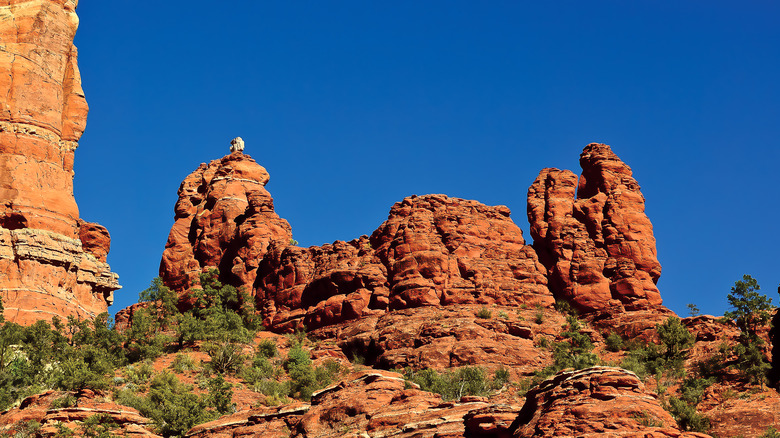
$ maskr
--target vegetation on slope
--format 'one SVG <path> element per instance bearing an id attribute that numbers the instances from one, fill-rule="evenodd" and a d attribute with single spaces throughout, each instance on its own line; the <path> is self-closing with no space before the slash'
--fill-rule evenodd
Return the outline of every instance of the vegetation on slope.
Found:
<path id="1" fill-rule="evenodd" d="M 234 393 L 237 384 L 264 396 L 263 403 L 272 405 L 310 399 L 313 392 L 333 382 L 343 370 L 337 361 L 326 361 L 314 367 L 305 333 L 289 334 L 284 353 L 272 339 L 257 340 L 259 326 L 252 300 L 231 286 L 219 283 L 217 271 L 209 271 L 200 276 L 200 288 L 194 291 L 185 311 L 179 309 L 178 297 L 157 279 L 141 295 L 141 301 L 148 304 L 134 313 L 131 327 L 123 333 L 114 329 L 105 313 L 89 323 L 70 318 L 65 322 L 55 319 L 52 324 L 41 321 L 27 328 L 3 320 L 0 301 L 0 411 L 12 406 L 27 396 L 52 388 L 63 392 L 53 407 L 66 407 L 75 403 L 74 392 L 86 389 L 98 391 L 122 405 L 134 407 L 155 423 L 157 431 L 164 436 L 181 436 L 193 426 L 235 412 Z M 761 289 L 753 278 L 746 276 L 734 285 L 728 298 L 733 310 L 726 313 L 723 323 L 733 324 L 741 331 L 736 345 L 723 344 L 716 354 L 695 364 L 689 358 L 695 339 L 679 318 L 673 317 L 656 326 L 658 344 L 644 344 L 609 333 L 600 338 L 579 319 L 571 308 L 559 303 L 556 308 L 568 314 L 555 342 L 543 342 L 539 345 L 550 350 L 552 364 L 536 373 L 535 382 L 566 368 L 581 369 L 597 364 L 616 365 L 631 370 L 655 386 L 664 406 L 685 430 L 706 431 L 710 421 L 696 410 L 712 384 L 733 385 L 735 375 L 741 385 L 765 386 L 770 365 L 767 359 L 766 326 L 770 318 L 771 300 L 757 292 Z M 423 390 L 439 393 L 446 400 L 455 400 L 465 395 L 487 396 L 502 388 L 522 386 L 510 381 L 510 370 L 501 367 L 491 376 L 483 367 L 473 366 L 441 371 L 407 369 L 404 376 Z M 83 436 L 110 436 L 113 425 L 93 419 L 82 424 Z M 604 361 L 597 353 L 609 351 L 623 359 L 618 363 Z M 171 366 L 161 371 L 154 360 L 166 354 Z M 484 307 L 475 317 L 491 320 L 491 311 Z M 604 351 L 594 347 L 594 343 L 604 341 Z M 508 319 L 507 312 L 500 311 L 501 319 Z M 35 425 L 18 425 L 33 430 Z M 196 360 L 192 354 L 209 359 Z"/>

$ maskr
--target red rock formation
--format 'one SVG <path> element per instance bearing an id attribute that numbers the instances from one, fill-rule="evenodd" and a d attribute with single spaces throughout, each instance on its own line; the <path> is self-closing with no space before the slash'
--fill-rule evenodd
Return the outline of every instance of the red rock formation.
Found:
<path id="1" fill-rule="evenodd" d="M 277 330 L 293 330 L 305 326 L 312 329 L 364 316 L 383 312 L 387 309 L 389 292 L 385 267 L 377 260 L 367 236 L 348 242 L 339 241 L 319 247 L 302 248 L 285 245 L 272 246 L 261 263 L 254 291 L 257 300 L 265 317 L 264 324 Z"/>
<path id="2" fill-rule="evenodd" d="M 477 202 L 437 195 L 408 198 L 392 207 L 388 220 L 371 235 L 348 242 L 339 241 L 319 247 L 301 248 L 293 245 L 290 226 L 273 211 L 273 199 L 264 187 L 269 178 L 266 170 L 239 150 L 223 158 L 201 166 L 183 181 L 175 209 L 176 219 L 163 254 L 160 270 L 164 283 L 181 294 L 185 293 L 205 268 L 219 267 L 223 281 L 252 292 L 263 314 L 265 325 L 281 331 L 291 331 L 305 326 L 311 329 L 379 313 L 395 308 L 472 303 L 511 305 L 521 304 L 550 306 L 554 301 L 546 286 L 545 270 L 531 247 L 525 244 L 521 230 L 511 221 L 507 207 L 489 207 Z"/>
<path id="3" fill-rule="evenodd" d="M 365 363 L 384 369 L 427 368 L 441 370 L 453 367 L 480 365 L 491 371 L 503 367 L 512 370 L 518 377 L 528 375 L 552 363 L 550 351 L 538 347 L 536 340 L 543 338 L 549 341 L 555 340 L 564 321 L 563 316 L 554 310 L 543 311 L 544 324 L 534 322 L 534 314 L 541 311 L 532 307 L 516 311 L 512 308 L 491 307 L 491 318 L 481 318 L 476 316 L 483 307 L 476 305 L 457 306 L 432 306 L 394 311 L 348 323 L 326 327 L 310 332 L 310 336 L 323 340 L 336 340 L 339 347 L 352 356 L 361 357 Z"/>
<path id="4" fill-rule="evenodd" d="M 89 389 L 73 394 L 76 401 L 73 407 L 61 408 L 52 408 L 53 401 L 68 394 L 55 391 L 49 391 L 26 398 L 21 402 L 20 406 L 0 413 L 0 435 L 11 436 L 14 430 L 28 422 L 35 422 L 39 424 L 40 428 L 35 436 L 46 437 L 55 437 L 62 436 L 58 428 L 63 426 L 81 436 L 81 423 L 88 418 L 97 415 L 108 416 L 115 425 L 111 432 L 115 436 L 122 436 L 136 438 L 159 438 L 159 435 L 154 434 L 151 420 L 142 416 L 135 409 L 107 401 L 105 396 L 99 397 Z M 29 436 L 24 433 L 17 436 Z"/>
<path id="5" fill-rule="evenodd" d="M 5 98 L 0 109 L 0 294 L 4 299 L 7 319 L 24 324 L 57 316 L 91 317 L 106 310 L 113 299 L 112 292 L 120 287 L 105 260 L 109 240 L 108 233 L 101 227 L 81 221 L 73 193 L 73 171 L 74 153 L 86 125 L 87 106 L 82 89 L 73 39 L 78 25 L 75 0 L 41 0 L 35 1 L 5 0 L 0 3 L 0 41 L 4 42 L 0 56 L 0 67 L 8 73 L 0 76 L 0 92 Z"/>
<path id="6" fill-rule="evenodd" d="M 477 202 L 439 195 L 429 195 L 420 197 L 412 196 L 394 205 L 387 220 L 372 234 L 371 242 L 383 264 L 387 266 L 390 289 L 390 308 L 473 303 L 508 305 L 530 304 L 551 305 L 554 301 L 547 288 L 544 270 L 532 248 L 525 244 L 521 230 L 509 217 L 511 212 L 506 206 L 489 207 Z"/>
<path id="7" fill-rule="evenodd" d="M 564 371 L 543 382 L 526 394 L 526 401 L 516 420 L 514 436 L 519 438 L 546 437 L 658 437 L 704 438 L 710 435 L 691 432 L 681 432 L 675 420 L 661 406 L 655 394 L 645 390 L 644 385 L 636 375 L 620 368 L 594 367 L 577 371 Z"/>
<path id="8" fill-rule="evenodd" d="M 476 202 L 439 195 L 412 196 L 394 205 L 387 220 L 370 237 L 305 249 L 285 245 L 273 246 L 260 264 L 254 293 L 264 313 L 266 326 L 279 330 L 291 330 L 305 326 L 311 329 L 393 309 L 460 304 L 532 305 L 549 306 L 555 301 L 546 286 L 544 269 L 531 247 L 525 244 L 521 230 L 509 218 L 509 209 L 503 206 L 491 207 Z"/>
<path id="9" fill-rule="evenodd" d="M 262 436 L 267 437 L 287 437 L 334 438 L 338 437 L 391 436 L 401 438 L 452 438 L 465 436 L 486 438 L 509 437 L 509 426 L 520 408 L 506 405 L 490 405 L 482 397 L 465 397 L 455 402 L 443 402 L 439 396 L 416 388 L 409 388 L 400 374 L 378 370 L 367 370 L 350 374 L 343 381 L 315 393 L 311 405 L 299 403 L 275 408 L 262 407 L 234 414 L 193 428 L 185 435 L 192 438 Z"/>
<path id="10" fill-rule="evenodd" d="M 269 174 L 249 156 L 237 151 L 218 160 L 203 164 L 183 181 L 179 189 L 179 198 L 175 207 L 175 221 L 168 238 L 160 266 L 160 275 L 167 286 L 179 292 L 185 292 L 198 278 L 199 273 L 208 268 L 218 268 L 226 281 L 249 292 L 256 276 L 256 269 L 272 242 L 288 245 L 293 237 L 289 224 L 275 213 L 271 196 L 264 187 L 269 180 Z"/>
<path id="11" fill-rule="evenodd" d="M 583 171 L 578 183 L 575 175 L 568 170 L 543 169 L 528 191 L 528 216 L 535 248 L 547 269 L 551 289 L 557 297 L 566 299 L 584 312 L 617 312 L 660 308 L 662 301 L 656 283 L 661 273 L 651 224 L 644 212 L 644 198 L 630 168 L 617 157 L 607 145 L 593 143 L 587 146 L 579 158 Z"/>

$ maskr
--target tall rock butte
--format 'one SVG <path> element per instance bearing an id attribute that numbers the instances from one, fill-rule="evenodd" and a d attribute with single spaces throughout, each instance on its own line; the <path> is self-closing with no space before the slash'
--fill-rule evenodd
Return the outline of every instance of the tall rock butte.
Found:
<path id="1" fill-rule="evenodd" d="M 110 271 L 106 258 L 111 240 L 106 229 L 99 225 L 81 221 L 73 193 L 74 154 L 86 125 L 88 108 L 81 85 L 76 49 L 73 42 L 78 25 L 77 0 L 0 0 L 0 68 L 7 73 L 0 75 L 0 95 L 5 97 L 0 106 L 0 293 L 4 302 L 6 319 L 27 325 L 39 319 L 50 320 L 52 316 L 90 318 L 106 310 L 113 300 L 113 291 L 119 289 L 118 276 Z"/>
<path id="2" fill-rule="evenodd" d="M 179 198 L 175 206 L 175 222 L 169 234 L 160 267 L 160 274 L 165 285 L 181 293 L 188 291 L 203 270 L 217 267 L 226 281 L 249 292 L 257 274 L 257 268 L 272 243 L 289 244 L 292 238 L 291 226 L 274 212 L 273 199 L 265 187 L 270 178 L 268 172 L 254 160 L 234 147 L 235 151 L 221 159 L 202 164 L 182 182 L 178 192 Z"/>
<path id="3" fill-rule="evenodd" d="M 573 171 L 544 168 L 528 190 L 528 216 L 535 248 L 547 270 L 550 288 L 557 298 L 566 299 L 582 311 L 615 313 L 656 308 L 663 311 L 661 296 L 656 285 L 661 273 L 661 266 L 657 259 L 656 244 L 651 223 L 645 213 L 644 198 L 629 166 L 622 162 L 607 145 L 594 143 L 587 145 L 579 158 L 583 173 L 578 180 Z"/>

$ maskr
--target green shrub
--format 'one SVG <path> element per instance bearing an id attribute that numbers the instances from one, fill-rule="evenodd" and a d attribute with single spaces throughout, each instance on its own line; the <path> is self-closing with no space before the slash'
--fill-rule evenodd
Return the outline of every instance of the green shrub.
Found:
<path id="1" fill-rule="evenodd" d="M 680 319 L 675 317 L 669 317 L 665 322 L 656 326 L 656 330 L 658 334 L 662 344 L 665 348 L 664 357 L 667 362 L 667 367 L 677 367 L 681 366 L 685 356 L 685 350 L 693 346 L 694 342 L 694 337 L 682 323 Z"/>
<path id="2" fill-rule="evenodd" d="M 243 371 L 241 376 L 244 381 L 251 385 L 252 385 L 261 380 L 266 379 L 278 379 L 283 374 L 283 370 L 280 368 L 274 367 L 267 358 L 257 355 L 253 361 L 252 366 L 247 368 Z"/>
<path id="3" fill-rule="evenodd" d="M 493 385 L 494 389 L 499 389 L 509 383 L 510 377 L 510 371 L 502 366 L 494 372 L 493 381 Z"/>
<path id="4" fill-rule="evenodd" d="M 119 428 L 119 426 L 110 415 L 103 413 L 92 415 L 84 420 L 79 427 L 81 433 L 80 436 L 86 438 L 114 438 L 118 435 L 111 434 L 112 430 Z"/>
<path id="5" fill-rule="evenodd" d="M 665 407 L 673 416 L 682 430 L 687 431 L 699 432 L 704 433 L 709 429 L 710 423 L 708 419 L 697 412 L 695 406 L 690 405 L 683 400 L 675 397 L 670 397 L 668 403 Z"/>
<path id="6" fill-rule="evenodd" d="M 312 366 L 309 353 L 302 348 L 300 344 L 296 344 L 289 350 L 288 355 L 283 364 L 290 378 L 290 395 L 303 400 L 309 400 L 315 388 L 317 382 L 314 368 Z"/>
<path id="7" fill-rule="evenodd" d="M 693 406 L 698 405 L 702 399 L 707 388 L 713 384 L 715 380 L 714 378 L 709 378 L 687 377 L 683 381 L 680 387 L 681 399 Z"/>
<path id="8" fill-rule="evenodd" d="M 766 380 L 767 374 L 771 368 L 771 364 L 766 361 L 763 351 L 761 347 L 764 343 L 760 338 L 747 337 L 741 343 L 734 346 L 733 350 L 737 357 L 736 368 L 739 369 L 743 377 L 751 383 L 757 384 L 762 386 Z"/>
<path id="9" fill-rule="evenodd" d="M 197 370 L 198 366 L 192 356 L 188 354 L 177 354 L 172 362 L 170 367 L 175 371 L 179 373 L 183 373 L 188 371 L 192 371 Z"/>
<path id="10" fill-rule="evenodd" d="M 492 317 L 492 313 L 488 308 L 484 307 L 477 312 L 476 316 L 479 318 L 485 319 L 489 319 Z"/>
<path id="11" fill-rule="evenodd" d="M 234 374 L 241 371 L 247 358 L 242 352 L 244 346 L 241 344 L 225 341 L 221 342 L 208 342 L 202 346 L 212 360 L 207 364 L 209 368 L 218 373 L 229 373 Z"/>
<path id="12" fill-rule="evenodd" d="M 290 391 L 290 388 L 288 382 L 281 382 L 271 379 L 260 379 L 253 384 L 253 390 L 266 396 L 266 404 L 273 406 L 283 404 L 289 403 L 288 395 Z"/>
<path id="13" fill-rule="evenodd" d="M 193 393 L 191 385 L 185 385 L 178 381 L 175 376 L 164 371 L 151 381 L 149 393 L 146 397 L 140 397 L 126 390 L 119 393 L 117 399 L 119 403 L 135 408 L 143 415 L 153 420 L 159 433 L 166 437 L 181 436 L 195 425 L 208 421 L 212 418 L 206 410 L 207 401 Z"/>
<path id="14" fill-rule="evenodd" d="M 307 335 L 305 330 L 297 330 L 293 333 L 287 334 L 286 336 L 290 345 L 292 346 L 296 344 L 300 345 L 304 345 L 308 339 Z"/>
<path id="15" fill-rule="evenodd" d="M 576 316 L 577 312 L 568 301 L 560 299 L 555 301 L 554 306 L 555 310 L 565 315 L 572 315 Z"/>
<path id="16" fill-rule="evenodd" d="M 230 383 L 226 382 L 222 374 L 218 374 L 217 376 L 209 380 L 208 384 L 209 392 L 207 398 L 207 405 L 215 410 L 218 415 L 214 416 L 220 416 L 235 412 L 235 405 L 232 401 L 233 392 L 232 391 L 232 386 Z"/>
<path id="17" fill-rule="evenodd" d="M 653 417 L 646 411 L 642 411 L 641 413 L 635 413 L 632 417 L 638 421 L 642 426 L 649 427 L 664 427 L 663 423 L 657 419 Z"/>
<path id="18" fill-rule="evenodd" d="M 256 352 L 257 356 L 265 357 L 266 358 L 271 358 L 275 357 L 278 353 L 276 342 L 270 339 L 267 339 L 260 341 L 257 347 Z"/>
<path id="19" fill-rule="evenodd" d="M 77 391 L 85 389 L 98 390 L 102 390 L 107 389 L 110 385 L 110 381 L 106 374 L 113 371 L 114 367 L 109 363 L 98 360 L 93 362 L 89 362 L 82 357 L 77 356 L 66 360 L 60 364 L 60 371 L 56 380 L 55 387 L 62 390 L 69 391 Z"/>
<path id="20" fill-rule="evenodd" d="M 51 405 L 51 409 L 58 409 L 67 408 L 75 406 L 77 402 L 77 398 L 72 394 L 69 393 L 52 401 Z"/>
<path id="21" fill-rule="evenodd" d="M 620 351 L 623 347 L 623 340 L 620 336 L 613 332 L 610 332 L 605 338 L 605 343 L 608 350 L 614 352 Z"/>
<path id="22" fill-rule="evenodd" d="M 780 433 L 774 426 L 770 426 L 759 438 L 780 438 Z"/>
<path id="23" fill-rule="evenodd" d="M 16 438 L 33 438 L 37 437 L 41 426 L 39 422 L 32 420 L 26 421 L 21 421 L 11 426 L 10 430 L 6 430 L 4 436 Z"/>
<path id="24" fill-rule="evenodd" d="M 758 335 L 759 328 L 768 323 L 771 317 L 772 300 L 764 295 L 759 293 L 760 287 L 755 279 L 748 275 L 744 275 L 742 280 L 737 281 L 727 297 L 730 305 L 734 310 L 726 312 L 723 316 L 734 321 L 741 332 L 739 345 L 734 348 L 734 352 L 737 356 L 736 366 L 742 373 L 744 378 L 751 382 L 763 386 L 771 366 L 765 359 L 763 352 L 764 341 Z"/>
<path id="25" fill-rule="evenodd" d="M 670 317 L 663 323 L 655 326 L 661 342 L 662 348 L 654 344 L 643 346 L 633 342 L 628 354 L 621 363 L 621 367 L 632 371 L 643 378 L 649 375 L 663 376 L 666 371 L 678 376 L 684 372 L 683 367 L 686 351 L 694 344 L 694 338 L 677 317 Z"/>
<path id="26" fill-rule="evenodd" d="M 499 311 L 498 316 L 499 318 L 504 319 L 508 319 L 509 316 L 508 315 L 505 311 L 501 310 L 503 311 Z"/>
<path id="27" fill-rule="evenodd" d="M 473 395 L 482 396 L 487 395 L 495 389 L 502 387 L 508 380 L 508 372 L 497 372 L 493 380 L 489 379 L 482 367 L 463 367 L 456 370 L 450 370 L 440 373 L 434 370 L 426 369 L 415 372 L 408 370 L 404 373 L 406 379 L 419 385 L 422 390 L 436 393 L 441 395 L 443 400 L 456 400 L 465 395 Z"/>
<path id="28" fill-rule="evenodd" d="M 317 382 L 318 388 L 322 388 L 333 383 L 341 372 L 341 365 L 336 361 L 331 359 L 325 361 L 323 365 L 315 368 L 315 378 Z"/>
<path id="29" fill-rule="evenodd" d="M 724 316 L 734 321 L 744 335 L 756 336 L 759 327 L 766 324 L 771 317 L 770 312 L 772 309 L 772 300 L 764 295 L 759 293 L 760 287 L 756 280 L 748 275 L 744 275 L 742 280 L 736 282 L 727 297 L 730 305 L 734 310 L 726 312 Z"/>
<path id="30" fill-rule="evenodd" d="M 141 385 L 147 383 L 152 376 L 155 372 L 153 367 L 151 363 L 147 361 L 139 364 L 128 365 L 125 369 L 125 373 L 129 381 L 137 385 Z"/>

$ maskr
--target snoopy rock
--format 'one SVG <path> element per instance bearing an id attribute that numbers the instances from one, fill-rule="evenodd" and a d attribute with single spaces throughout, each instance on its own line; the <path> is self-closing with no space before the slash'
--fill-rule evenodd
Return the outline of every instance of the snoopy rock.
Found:
<path id="1" fill-rule="evenodd" d="M 243 139 L 240 137 L 235 137 L 231 142 L 230 153 L 237 152 L 243 152 L 245 146 L 244 143 Z"/>

